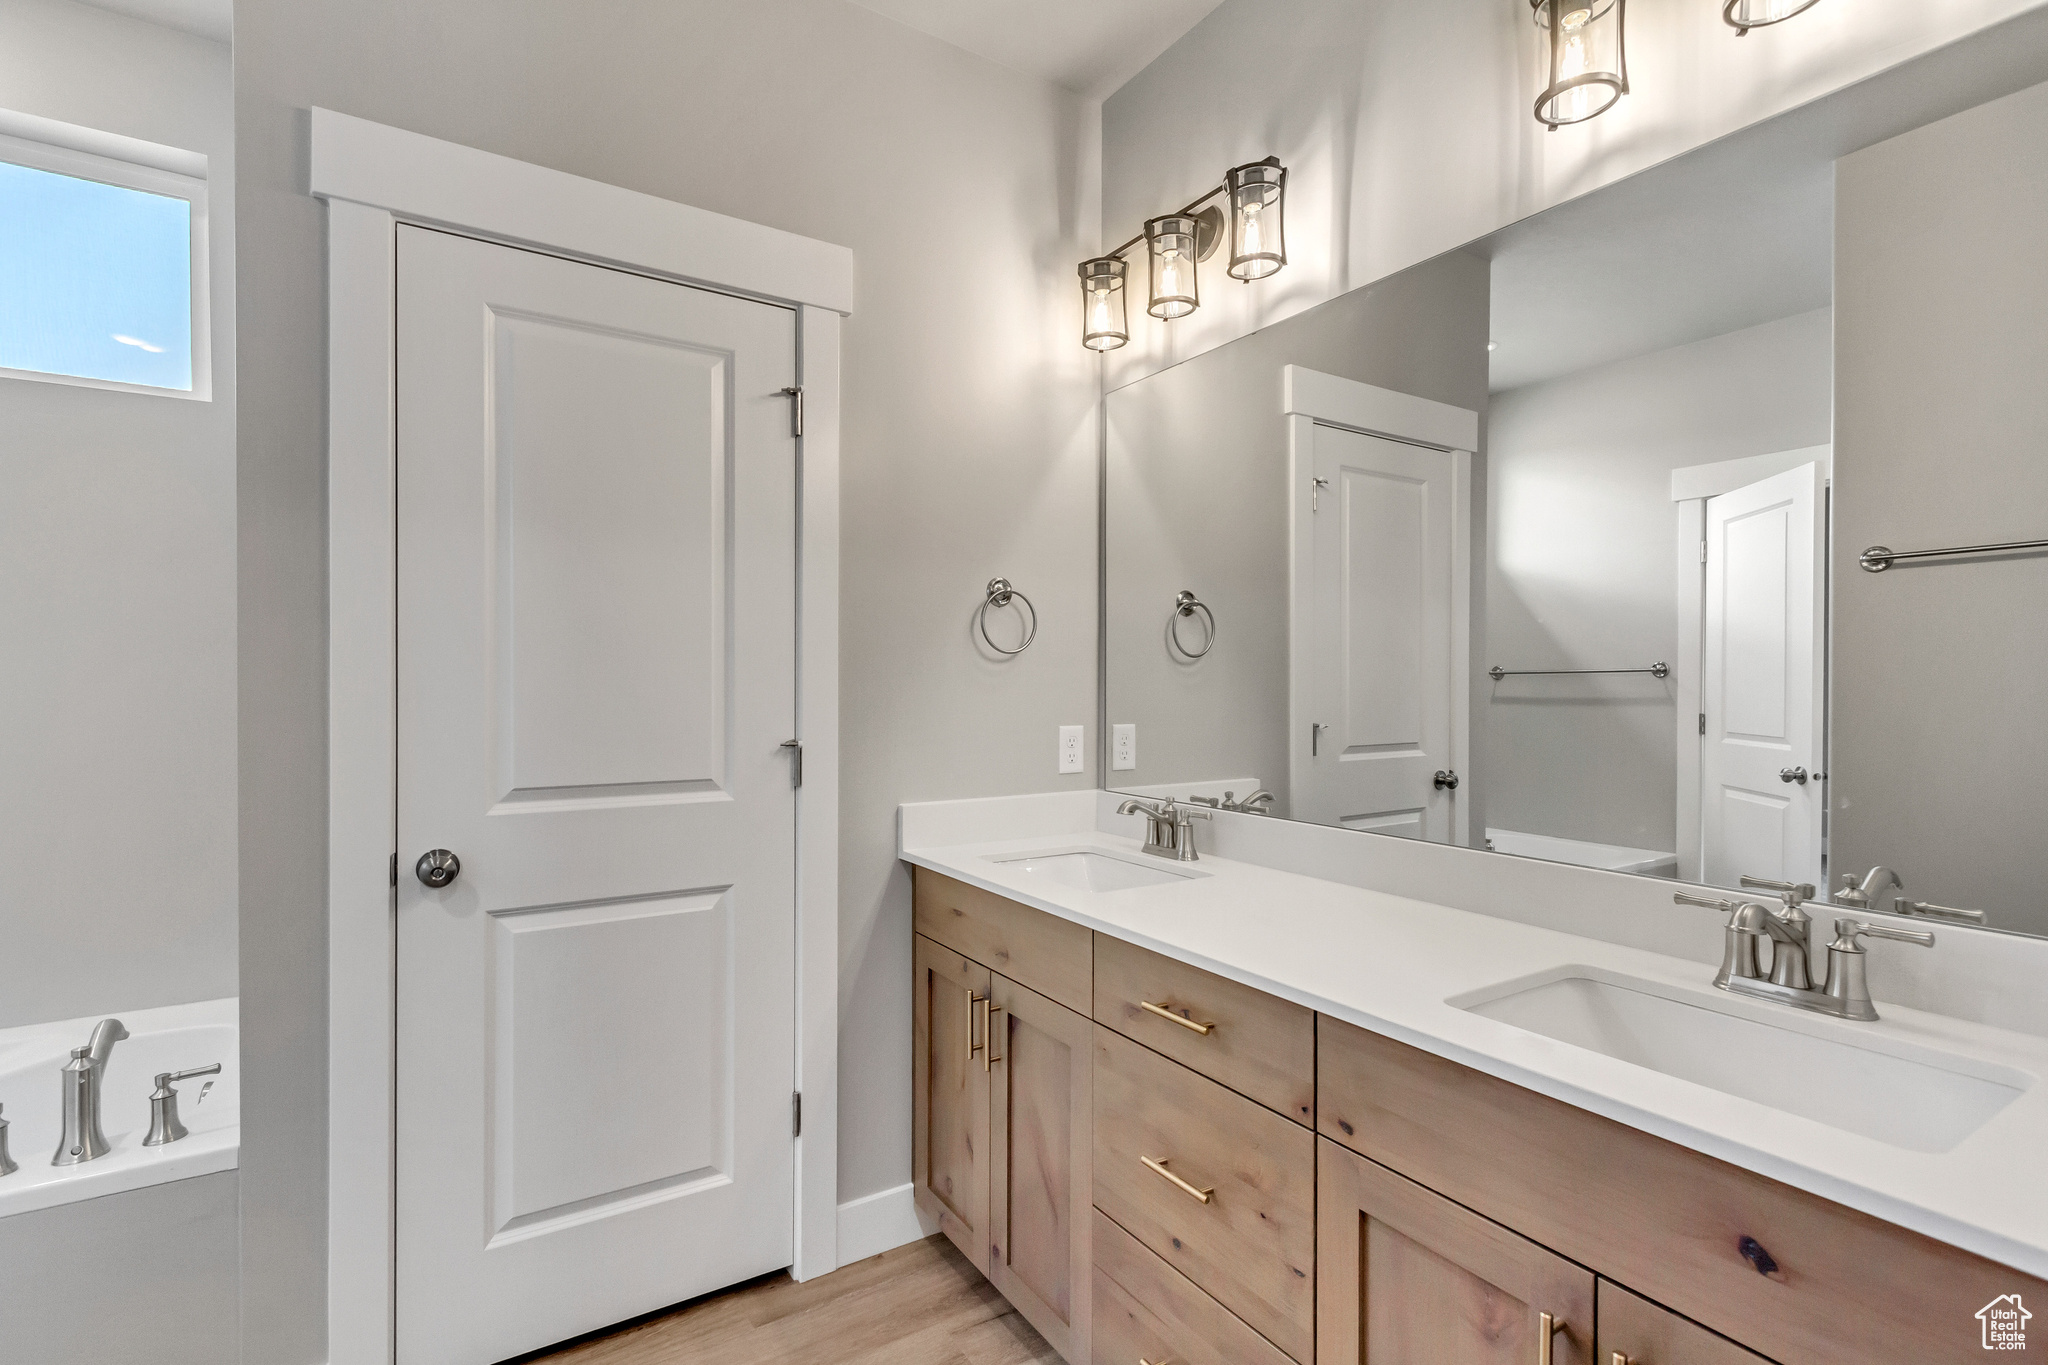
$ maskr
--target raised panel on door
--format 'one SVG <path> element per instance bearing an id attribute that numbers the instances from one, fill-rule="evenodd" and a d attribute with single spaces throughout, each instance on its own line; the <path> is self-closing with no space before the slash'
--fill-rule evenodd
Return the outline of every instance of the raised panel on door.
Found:
<path id="1" fill-rule="evenodd" d="M 1706 596 L 1703 615 L 1702 705 L 1706 718 L 1702 749 L 1701 837 L 1704 881 L 1734 887 L 1742 874 L 1817 883 L 1821 882 L 1822 741 L 1824 500 L 1819 465 L 1808 464 L 1709 500 L 1706 512 Z M 1785 781 L 1787 771 L 1806 780 Z"/>
<path id="2" fill-rule="evenodd" d="M 1594 1278 L 1590 1272 L 1327 1139 L 1318 1139 L 1317 1342 L 1321 1358 L 1379 1365 L 1525 1365 L 1545 1358 L 1557 1365 L 1591 1365 L 1594 1340 Z"/>
<path id="3" fill-rule="evenodd" d="M 1062 1356 L 1075 1362 L 1088 1360 L 1090 1333 L 1091 1083 L 1090 1020 L 996 974 L 990 989 L 992 1008 L 988 1047 L 991 1083 L 990 1279 Z"/>
<path id="4" fill-rule="evenodd" d="M 448 234 L 398 230 L 398 731 L 397 1352 L 400 1362 L 498 1361 L 789 1264 L 793 1234 L 794 799 L 780 745 L 794 725 L 794 449 L 780 388 L 794 379 L 794 319 L 787 310 Z M 461 858 L 454 882 L 431 888 L 413 875 L 415 859 L 439 847 Z"/>
<path id="5" fill-rule="evenodd" d="M 921 935 L 913 935 L 913 1196 L 916 1204 L 984 1275 L 990 1270 L 991 1112 L 991 1074 L 983 1059 L 991 976 L 986 968 Z"/>
<path id="6" fill-rule="evenodd" d="M 1319 484 L 1312 515 L 1313 565 L 1312 731 L 1303 782 L 1297 783 L 1296 818 L 1437 841 L 1451 838 L 1452 795 L 1434 786 L 1434 773 L 1451 766 L 1454 460 L 1451 454 L 1318 424 L 1314 429 L 1314 468 Z"/>
<path id="7" fill-rule="evenodd" d="M 1611 1282 L 1603 1279 L 1597 1287 L 1598 1343 L 1595 1355 L 1596 1365 L 1773 1365 L 1765 1358 Z"/>

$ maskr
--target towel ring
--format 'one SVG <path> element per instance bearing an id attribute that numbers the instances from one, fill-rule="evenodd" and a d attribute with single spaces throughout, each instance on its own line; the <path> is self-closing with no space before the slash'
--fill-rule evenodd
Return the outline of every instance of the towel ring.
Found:
<path id="1" fill-rule="evenodd" d="M 1169 619 L 1169 634 L 1174 648 L 1189 659 L 1201 659 L 1212 649 L 1216 639 L 1216 623 L 1212 611 L 1189 590 L 1183 590 L 1177 595 L 1174 610 Z M 1206 642 L 1199 651 L 1189 650 L 1178 637 L 1178 625 L 1182 619 L 1191 617 L 1199 610 L 1206 622 Z"/>
<path id="2" fill-rule="evenodd" d="M 1005 656 L 1019 655 L 1029 648 L 1035 638 L 1037 623 L 1035 608 L 1027 597 L 1019 591 L 1005 578 L 997 577 L 989 581 L 984 602 L 977 612 L 977 623 L 984 640 L 990 648 Z M 1014 600 L 1022 603 L 1025 611 L 1029 613 L 1029 624 L 1023 640 L 1015 649 L 1001 647 L 990 637 L 986 623 L 986 614 L 990 607 L 1003 608 L 1011 605 Z"/>

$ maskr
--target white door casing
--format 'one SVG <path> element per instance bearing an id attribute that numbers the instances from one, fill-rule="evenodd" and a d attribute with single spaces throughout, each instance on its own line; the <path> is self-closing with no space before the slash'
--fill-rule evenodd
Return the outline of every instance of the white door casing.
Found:
<path id="1" fill-rule="evenodd" d="M 806 783 L 796 796 L 796 1082 L 807 1102 L 795 1156 L 792 1275 L 806 1280 L 836 1267 L 838 535 L 839 322 L 852 308 L 852 254 L 844 248 L 319 108 L 311 111 L 310 192 L 327 206 L 328 440 L 328 1098 L 326 1120 L 327 1344 L 334 1365 L 384 1365 L 395 1357 L 395 1214 L 396 890 L 390 879 L 397 835 L 396 227 L 414 222 L 786 306 L 794 312 L 805 416 L 798 447 L 798 731 L 803 739 Z"/>
<path id="2" fill-rule="evenodd" d="M 784 390 L 795 377 L 791 310 L 445 233 L 399 229 L 399 853 L 403 871 L 431 848 L 455 850 L 463 872 L 442 889 L 402 874 L 398 890 L 398 1355 L 401 1362 L 495 1362 L 790 1263 L 795 802 L 787 740 L 795 721 L 795 450 Z"/>
<path id="3" fill-rule="evenodd" d="M 1282 371 L 1283 409 L 1290 426 L 1290 803 L 1294 818 L 1462 844 L 1469 840 L 1471 802 L 1456 789 L 1434 785 L 1439 769 L 1464 776 L 1469 766 L 1470 453 L 1477 440 L 1477 415 L 1466 410 L 1295 366 Z"/>
<path id="4" fill-rule="evenodd" d="M 1702 881 L 1733 888 L 1744 875 L 1822 884 L 1824 628 L 1825 472 L 1819 463 L 1806 463 L 1705 501 L 1706 578 L 1701 655 L 1701 819 Z M 1784 780 L 1787 771 L 1805 774 L 1805 782 Z"/>

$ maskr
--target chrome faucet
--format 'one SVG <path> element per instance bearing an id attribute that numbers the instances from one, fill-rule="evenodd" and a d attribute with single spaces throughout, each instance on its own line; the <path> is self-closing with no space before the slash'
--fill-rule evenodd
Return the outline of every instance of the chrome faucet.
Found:
<path id="1" fill-rule="evenodd" d="M 1146 840 L 1141 851 L 1157 856 L 1177 858 L 1176 833 L 1179 811 L 1170 795 L 1163 803 L 1150 802 L 1134 798 L 1125 800 L 1118 808 L 1118 815 L 1144 814 L 1147 819 Z"/>
<path id="2" fill-rule="evenodd" d="M 1806 955 L 1808 917 L 1791 904 L 1776 910 L 1762 904 L 1674 893 L 1675 903 L 1721 910 L 1730 915 L 1725 932 L 1723 961 L 1713 985 L 1730 992 L 1854 1020 L 1873 1021 L 1879 1018 L 1868 991 L 1864 936 L 1933 947 L 1934 935 L 1875 926 L 1845 917 L 1835 920 L 1836 939 L 1829 945 L 1825 983 L 1817 990 L 1809 984 Z M 1770 979 L 1765 979 L 1759 963 L 1758 945 L 1765 936 L 1776 942 Z"/>
<path id="3" fill-rule="evenodd" d="M 1256 814 L 1267 814 L 1264 805 L 1277 799 L 1275 794 L 1260 787 L 1240 802 L 1235 797 L 1234 791 L 1227 790 L 1221 798 L 1207 796 L 1191 795 L 1188 799 L 1190 803 L 1200 804 L 1225 811 Z"/>
<path id="4" fill-rule="evenodd" d="M 18 1171 L 18 1164 L 12 1160 L 9 1152 L 8 1135 L 10 1122 L 0 1113 L 0 1178 Z"/>
<path id="5" fill-rule="evenodd" d="M 115 1043 L 129 1038 L 129 1033 L 118 1019 L 107 1018 L 97 1023 L 87 1046 L 72 1049 L 70 1061 L 61 1069 L 63 1134 L 51 1164 L 58 1166 L 79 1164 L 105 1155 L 111 1149 L 101 1126 L 101 1086 L 105 1065 Z"/>
<path id="6" fill-rule="evenodd" d="M 1779 881 L 1742 874 L 1739 880 L 1743 888 L 1775 891 L 1781 895 L 1782 909 L 1768 911 L 1759 925 L 1773 941 L 1771 983 L 1795 989 L 1808 989 L 1812 986 L 1810 952 L 1812 920 L 1800 907 L 1817 893 L 1814 884 Z"/>
<path id="7" fill-rule="evenodd" d="M 1172 827 L 1173 852 L 1169 855 L 1184 863 L 1199 860 L 1193 823 L 1194 819 L 1212 820 L 1213 816 L 1209 812 L 1180 807 L 1176 809 Z"/>
<path id="8" fill-rule="evenodd" d="M 1841 886 L 1832 897 L 1835 904 L 1849 908 L 1866 909 L 1889 889 L 1905 890 L 1904 883 L 1896 872 L 1884 865 L 1876 865 L 1867 872 L 1859 885 L 1853 873 L 1843 872 Z"/>

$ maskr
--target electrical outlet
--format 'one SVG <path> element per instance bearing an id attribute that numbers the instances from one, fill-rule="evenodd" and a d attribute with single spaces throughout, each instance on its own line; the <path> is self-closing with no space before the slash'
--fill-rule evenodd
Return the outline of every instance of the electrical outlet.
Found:
<path id="1" fill-rule="evenodd" d="M 1063 774 L 1084 772 L 1084 727 L 1079 725 L 1059 726 L 1059 753 L 1058 772 Z"/>
<path id="2" fill-rule="evenodd" d="M 1112 770 L 1133 770 L 1137 769 L 1136 729 L 1135 724 L 1115 724 L 1113 728 L 1112 759 Z"/>

